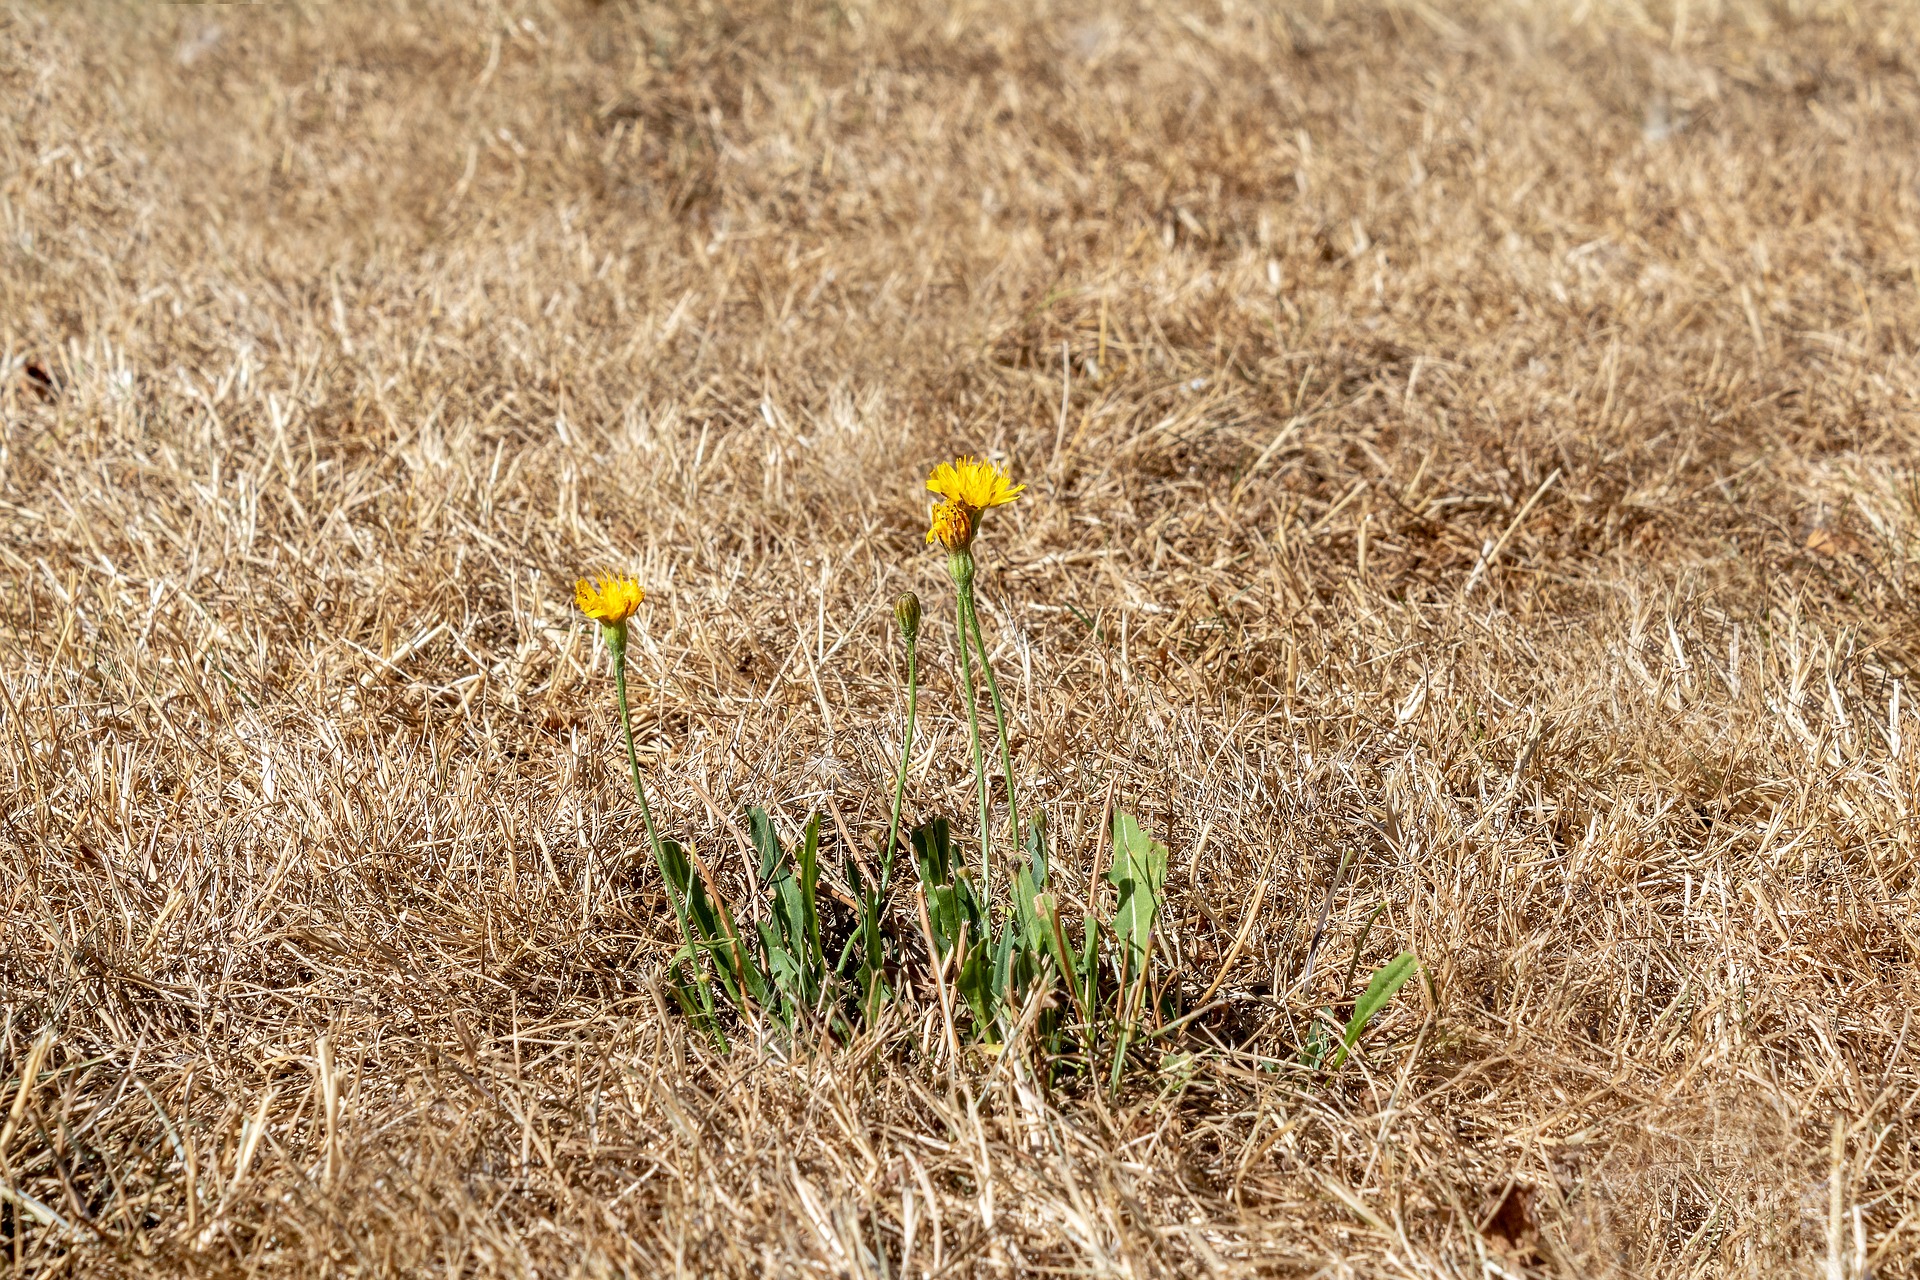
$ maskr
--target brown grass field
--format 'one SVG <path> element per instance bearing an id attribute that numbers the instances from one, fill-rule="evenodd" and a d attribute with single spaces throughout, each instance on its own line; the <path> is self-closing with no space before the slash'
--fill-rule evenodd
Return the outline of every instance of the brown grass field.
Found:
<path id="1" fill-rule="evenodd" d="M 1920 1276 L 1920 628 L 1920 9 L 1902 0 L 1037 0 L 425 0 L 232 6 L 0 0 L 0 1262 L 16 1276 L 1819 1276 Z M 904 698 L 889 600 L 913 586 L 929 608 L 909 811 L 974 827 L 949 585 L 924 541 L 928 466 L 977 451 L 1031 486 L 982 536 L 983 623 L 1011 702 L 1024 797 L 1049 811 L 1069 900 L 1084 895 L 1108 789 L 1173 849 L 1161 944 L 1170 1000 L 1219 1004 L 1139 1056 L 1121 1091 L 1042 1083 L 1023 1053 L 951 1052 L 924 981 L 872 1032 L 719 1053 L 658 998 L 676 937 L 624 775 L 605 649 L 571 603 L 576 573 L 627 569 L 649 587 L 632 654 L 642 758 L 666 829 L 700 844 L 727 892 L 743 892 L 731 824 L 746 803 L 870 850 L 885 832 Z M 1305 1028 L 1402 948 L 1424 968 L 1330 1079 L 1297 1065 Z"/>

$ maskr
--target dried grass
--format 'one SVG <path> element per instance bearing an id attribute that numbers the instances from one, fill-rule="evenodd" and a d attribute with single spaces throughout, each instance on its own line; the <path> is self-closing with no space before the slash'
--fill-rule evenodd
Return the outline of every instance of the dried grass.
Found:
<path id="1" fill-rule="evenodd" d="M 1420 4 L 578 3 L 573 0 L 186 6 L 0 4 L 0 895 L 2 1251 L 19 1274 L 730 1274 L 1913 1275 L 1920 1214 L 1916 989 L 1916 321 L 1920 319 L 1920 20 L 1896 0 Z M 969 1113 L 928 1024 L 905 1021 L 851 1047 L 713 1060 L 647 986 L 673 938 L 611 735 L 606 669 L 565 590 L 577 568 L 630 567 L 653 591 L 632 657 L 661 808 L 738 883 L 720 811 L 771 800 L 789 829 L 830 798 L 858 840 L 883 828 L 900 675 L 884 602 L 906 585 L 945 600 L 915 486 L 931 459 L 982 448 L 1034 488 L 991 529 L 984 612 L 1019 717 L 1018 759 L 1079 877 L 1107 783 L 1175 848 L 1170 947 L 1189 998 L 1212 981 L 1262 880 L 1261 910 L 1182 1071 L 1140 1077 L 1113 1103 L 999 1073 Z M 1339 1082 L 1321 1089 L 1285 1064 L 1382 901 L 1360 970 L 1408 946 L 1428 964 Z M 939 621 L 911 804 L 967 822 L 965 748 Z M 1344 853 L 1310 988 L 1292 992 Z"/>

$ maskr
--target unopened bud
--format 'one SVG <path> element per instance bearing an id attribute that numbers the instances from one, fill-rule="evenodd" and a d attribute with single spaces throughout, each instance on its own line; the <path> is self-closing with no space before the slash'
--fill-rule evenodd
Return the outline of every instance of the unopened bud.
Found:
<path id="1" fill-rule="evenodd" d="M 894 605 L 894 612 L 902 634 L 909 644 L 917 640 L 921 618 L 921 603 L 916 593 L 908 591 L 897 596 Z"/>

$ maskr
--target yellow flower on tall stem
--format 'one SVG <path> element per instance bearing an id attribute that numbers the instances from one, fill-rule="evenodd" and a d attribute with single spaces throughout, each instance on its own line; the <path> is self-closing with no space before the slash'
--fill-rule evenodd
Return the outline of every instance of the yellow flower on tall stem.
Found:
<path id="1" fill-rule="evenodd" d="M 926 487 L 943 499 L 932 506 L 927 542 L 943 546 L 948 554 L 948 571 L 955 584 L 963 688 L 969 719 L 970 739 L 979 787 L 982 897 L 991 901 L 991 847 L 990 800 L 983 752 L 981 748 L 972 659 L 977 651 L 993 707 L 1008 792 L 1010 827 L 1016 856 L 1020 840 L 1018 802 L 1004 707 L 980 629 L 974 593 L 975 563 L 971 548 L 985 510 L 1011 503 L 1026 490 L 992 462 L 963 457 L 935 466 Z"/>
<path id="2" fill-rule="evenodd" d="M 667 882 L 668 896 L 685 940 L 690 938 L 685 907 L 673 888 L 639 768 L 630 717 L 627 684 L 626 658 L 628 643 L 628 623 L 643 603 L 646 593 L 632 577 L 618 575 L 575 581 L 576 606 L 587 616 L 599 623 L 610 652 L 616 685 L 616 701 L 632 778 L 650 848 Z M 699 980 L 704 992 L 705 978 Z"/>

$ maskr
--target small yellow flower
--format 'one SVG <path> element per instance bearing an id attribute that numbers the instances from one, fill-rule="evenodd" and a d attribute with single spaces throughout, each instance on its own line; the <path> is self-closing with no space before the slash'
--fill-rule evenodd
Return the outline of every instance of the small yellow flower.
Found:
<path id="1" fill-rule="evenodd" d="M 634 579 L 621 576 L 576 581 L 576 603 L 583 613 L 607 627 L 621 627 L 638 609 L 644 598 L 644 592 Z"/>
<path id="2" fill-rule="evenodd" d="M 951 552 L 966 550 L 971 544 L 974 527 L 972 515 L 966 506 L 956 501 L 949 500 L 933 504 L 930 517 L 930 527 L 926 540 L 930 544 L 938 543 Z"/>
<path id="3" fill-rule="evenodd" d="M 928 490 L 952 502 L 968 508 L 975 513 L 1014 501 L 1025 489 L 1025 485 L 1013 485 L 1009 477 L 993 463 L 967 456 L 935 467 L 927 483 Z"/>

